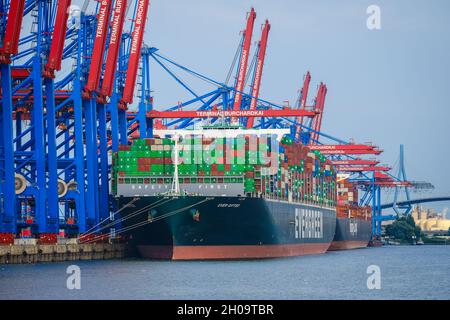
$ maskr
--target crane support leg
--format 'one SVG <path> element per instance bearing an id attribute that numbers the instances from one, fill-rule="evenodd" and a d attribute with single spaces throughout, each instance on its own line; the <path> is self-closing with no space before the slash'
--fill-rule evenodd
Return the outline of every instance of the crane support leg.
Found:
<path id="1" fill-rule="evenodd" d="M 1 68 L 2 106 L 1 104 L 2 114 L 0 123 L 1 125 L 1 136 L 2 142 L 0 145 L 3 146 L 3 168 L 4 181 L 0 181 L 1 185 L 1 192 L 3 192 L 3 208 L 0 207 L 1 220 L 0 221 L 0 233 L 16 233 L 16 224 L 15 213 L 16 201 L 14 175 L 14 157 L 13 134 L 13 129 L 12 125 L 13 121 L 11 77 L 11 68 L 9 64 L 0 64 Z"/>
<path id="2" fill-rule="evenodd" d="M 98 206 L 98 195 L 99 191 L 98 186 L 98 173 L 97 166 L 98 162 L 97 141 L 97 132 L 95 122 L 96 117 L 95 106 L 95 99 L 90 99 L 88 100 L 84 100 L 85 124 L 86 146 L 86 155 L 87 177 L 87 192 L 86 196 L 87 222 L 89 228 L 97 223 L 99 209 Z"/>
<path id="3" fill-rule="evenodd" d="M 47 233 L 47 219 L 46 204 L 47 200 L 46 191 L 46 168 L 45 133 L 43 107 L 43 96 L 42 91 L 43 85 L 41 75 L 41 57 L 39 56 L 34 57 L 33 70 L 33 84 L 34 102 L 32 114 L 34 142 L 34 148 L 36 180 L 34 187 L 35 201 L 35 215 L 38 226 L 38 233 Z"/>
<path id="4" fill-rule="evenodd" d="M 108 145 L 106 127 L 106 106 L 103 104 L 98 104 L 99 133 L 99 139 L 100 147 L 99 145 L 100 157 L 100 177 L 101 181 L 100 190 L 100 220 L 103 220 L 109 216 L 109 183 L 108 160 L 108 150 L 107 152 Z"/>
<path id="5" fill-rule="evenodd" d="M 127 145 L 128 143 L 128 138 L 127 119 L 127 115 L 125 110 L 120 110 L 118 111 L 119 121 L 119 126 L 120 144 L 123 145 Z"/>
<path id="6" fill-rule="evenodd" d="M 59 230 L 59 210 L 58 187 L 57 157 L 56 134 L 55 107 L 55 102 L 54 93 L 55 91 L 53 78 L 46 78 L 45 80 L 46 108 L 47 112 L 46 116 L 48 149 L 48 203 L 48 213 L 47 228 L 46 232 L 56 234 Z"/>
<path id="7" fill-rule="evenodd" d="M 117 93 L 114 92 L 111 97 L 111 98 L 110 102 L 108 106 L 110 117 L 110 121 L 112 140 L 112 149 L 113 153 L 118 151 L 119 141 L 119 109 L 117 108 L 118 102 L 118 100 Z"/>
<path id="8" fill-rule="evenodd" d="M 77 195 L 75 199 L 76 203 L 76 216 L 80 233 L 86 232 L 87 228 L 87 213 L 86 200 L 85 175 L 84 147 L 83 142 L 84 139 L 83 134 L 83 105 L 81 93 L 82 89 L 79 78 L 75 80 L 73 97 L 74 107 L 74 122 L 75 144 L 75 161 L 76 171 Z"/>

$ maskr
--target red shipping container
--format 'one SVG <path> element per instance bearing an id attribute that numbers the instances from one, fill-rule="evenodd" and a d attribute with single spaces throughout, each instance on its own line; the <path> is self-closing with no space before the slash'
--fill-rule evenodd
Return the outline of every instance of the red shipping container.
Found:
<path id="1" fill-rule="evenodd" d="M 246 172 L 245 173 L 245 177 L 248 178 L 254 178 L 254 172 L 252 171 L 248 171 Z"/>
<path id="2" fill-rule="evenodd" d="M 131 146 L 125 145 L 119 145 L 119 151 L 129 151 L 131 150 Z"/>

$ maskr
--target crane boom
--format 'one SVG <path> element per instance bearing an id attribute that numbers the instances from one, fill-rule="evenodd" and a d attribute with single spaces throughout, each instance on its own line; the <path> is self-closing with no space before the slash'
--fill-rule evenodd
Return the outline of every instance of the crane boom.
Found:
<path id="1" fill-rule="evenodd" d="M 308 117 L 312 117 L 316 115 L 315 111 L 298 110 L 290 109 L 278 109 L 276 110 L 258 110 L 254 111 L 244 110 L 227 110 L 223 111 L 219 110 L 197 111 L 159 111 L 153 110 L 147 113 L 147 118 L 207 118 L 230 117 L 238 118 L 239 117 L 246 117 L 250 118 L 255 117 L 301 117 L 305 116 Z"/>
<path id="2" fill-rule="evenodd" d="M 356 159 L 354 160 L 333 160 L 331 161 L 332 165 L 339 166 L 349 166 L 353 165 L 358 166 L 365 165 L 374 166 L 380 163 L 378 162 L 380 161 L 372 160 L 368 160 Z"/>
<path id="3" fill-rule="evenodd" d="M 67 22 L 69 14 L 69 8 L 71 4 L 71 0 L 59 0 L 58 5 L 57 12 L 55 20 L 55 26 L 53 31 L 52 42 L 48 59 L 48 61 L 45 67 L 44 76 L 50 78 L 55 78 L 54 72 L 61 70 L 61 65 L 63 53 L 65 39 L 67 30 Z"/>
<path id="4" fill-rule="evenodd" d="M 377 166 L 338 166 L 337 169 L 337 171 L 343 172 L 341 171 L 350 172 L 360 172 L 379 171 L 388 171 L 392 168 L 387 167 Z"/>
<path id="5" fill-rule="evenodd" d="M 299 109 L 304 109 L 306 108 L 306 104 L 311 78 L 310 72 L 308 71 L 304 79 L 303 88 L 302 86 L 301 95 L 299 101 Z M 301 126 L 303 123 L 303 118 L 296 118 L 296 123 L 300 123 L 301 125 L 296 125 L 295 139 L 298 140 L 300 139 L 300 134 L 302 129 Z"/>
<path id="6" fill-rule="evenodd" d="M 106 97 L 110 97 L 112 94 L 114 83 L 115 73 L 118 60 L 119 50 L 121 45 L 121 41 L 126 13 L 127 5 L 127 0 L 116 0 L 115 7 L 113 14 L 111 30 L 107 56 L 104 75 L 101 89 L 100 94 L 101 99 L 104 99 Z"/>
<path id="7" fill-rule="evenodd" d="M 321 151 L 328 150 L 347 150 L 345 151 L 352 150 L 372 150 L 376 147 L 375 146 L 359 144 L 345 144 L 341 145 L 317 145 L 309 146 L 309 149 L 314 151 L 317 150 L 323 152 Z"/>
<path id="8" fill-rule="evenodd" d="M 251 11 L 247 20 L 247 24 L 246 29 L 244 33 L 244 40 L 240 62 L 239 66 L 238 75 L 236 86 L 235 91 L 236 89 L 234 100 L 233 110 L 239 110 L 241 106 L 242 98 L 242 93 L 244 88 L 250 50 L 253 31 L 254 26 L 254 22 L 256 18 L 256 13 L 253 7 Z"/>
<path id="9" fill-rule="evenodd" d="M 128 104 L 131 104 L 133 101 L 133 97 L 134 91 L 137 75 L 138 67 L 143 39 L 148 10 L 149 0 L 138 0 L 138 5 L 137 5 L 135 22 L 132 37 L 131 50 L 130 48 L 129 60 L 126 78 L 125 85 L 122 98 L 119 104 L 119 108 L 126 110 Z"/>
<path id="10" fill-rule="evenodd" d="M 11 64 L 11 56 L 18 53 L 19 42 L 25 5 L 25 0 L 16 0 L 10 2 L 10 8 L 8 14 L 5 33 L 3 44 L 3 46 L 0 50 L 0 63 Z"/>
<path id="11" fill-rule="evenodd" d="M 106 44 L 107 34 L 109 21 L 112 5 L 112 0 L 102 0 L 100 3 L 100 7 L 99 12 L 97 16 L 97 24 L 90 68 L 90 70 L 86 86 L 85 87 L 85 92 L 90 96 L 92 92 L 98 90 L 103 62 L 104 55 Z"/>
<path id="12" fill-rule="evenodd" d="M 321 151 L 322 154 L 327 155 L 374 155 L 378 155 L 382 153 L 383 151 L 378 149 L 368 150 L 361 150 L 356 149 L 352 150 L 325 150 Z"/>
<path id="13" fill-rule="evenodd" d="M 266 20 L 263 30 L 260 42 L 259 43 L 259 48 L 258 59 L 255 71 L 254 84 L 252 90 L 252 95 L 250 106 L 250 110 L 256 110 L 260 89 L 263 70 L 266 52 L 268 40 L 269 31 L 271 26 L 268 20 Z M 247 124 L 247 128 L 252 128 L 254 124 L 254 118 L 249 118 Z"/>
<path id="14" fill-rule="evenodd" d="M 325 99 L 327 92 L 326 84 L 325 86 L 322 82 L 319 87 L 319 89 L 316 103 L 316 107 L 320 112 L 313 120 L 313 125 L 312 127 L 314 131 L 312 134 L 311 141 L 310 139 L 310 144 L 314 144 L 318 141 L 319 137 L 319 133 L 321 129 L 322 117 L 325 103 Z"/>

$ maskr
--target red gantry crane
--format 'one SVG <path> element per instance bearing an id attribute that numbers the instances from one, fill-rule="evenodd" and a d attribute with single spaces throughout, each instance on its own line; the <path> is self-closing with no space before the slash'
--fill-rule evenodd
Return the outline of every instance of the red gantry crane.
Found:
<path id="1" fill-rule="evenodd" d="M 233 110 L 240 110 L 242 101 L 242 93 L 244 89 L 245 81 L 247 72 L 248 60 L 250 52 L 251 43 L 254 25 L 254 22 L 256 18 L 256 13 L 253 7 L 248 16 L 246 29 L 244 32 L 244 38 L 243 45 L 240 62 L 239 64 L 238 75 L 235 89 L 235 93 L 233 106 Z M 232 122 L 236 122 L 238 120 L 233 117 Z"/>
<path id="2" fill-rule="evenodd" d="M 258 46 L 259 46 L 258 58 L 255 73 L 254 80 L 254 84 L 252 90 L 250 106 L 249 110 L 256 110 L 259 96 L 260 89 L 263 70 L 266 52 L 270 27 L 271 27 L 267 19 L 263 28 L 261 39 Z M 249 118 L 247 122 L 247 128 L 252 128 L 254 124 L 254 118 Z"/>

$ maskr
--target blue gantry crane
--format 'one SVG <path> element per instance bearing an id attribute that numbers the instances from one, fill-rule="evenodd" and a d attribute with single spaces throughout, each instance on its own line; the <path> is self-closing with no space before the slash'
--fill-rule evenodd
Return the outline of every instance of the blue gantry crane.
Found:
<path id="1" fill-rule="evenodd" d="M 109 197 L 110 151 L 117 151 L 120 143 L 127 143 L 128 127 L 126 108 L 118 108 L 120 100 L 130 103 L 123 94 L 134 91 L 148 9 L 149 1 L 133 1 L 134 9 L 129 32 L 122 32 L 126 23 L 125 14 L 129 3 L 125 0 L 108 0 L 97 3 L 94 15 L 82 12 L 76 17 L 71 16 L 71 0 L 55 1 L 3 1 L 0 6 L 1 12 L 0 26 L 1 34 L 0 58 L 1 76 L 1 98 L 0 191 L 1 195 L 0 218 L 0 241 L 7 242 L 17 234 L 37 236 L 41 242 L 54 243 L 58 233 L 62 230 L 68 234 L 78 235 L 95 226 L 99 221 L 108 217 L 111 205 Z M 24 27 L 31 28 L 31 33 L 21 32 Z"/>

